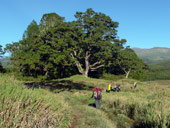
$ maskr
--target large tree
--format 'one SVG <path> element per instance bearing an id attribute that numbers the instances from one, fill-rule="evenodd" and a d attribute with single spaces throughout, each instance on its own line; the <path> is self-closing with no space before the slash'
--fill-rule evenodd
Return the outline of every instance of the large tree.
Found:
<path id="1" fill-rule="evenodd" d="M 91 9 L 87 9 L 87 11 L 85 12 L 76 12 L 75 16 L 77 20 L 73 23 L 75 27 L 79 30 L 75 32 L 77 33 L 73 35 L 73 41 L 74 45 L 72 46 L 72 50 L 70 54 L 71 56 L 74 60 L 79 72 L 83 75 L 87 77 L 89 72 L 90 71 L 94 71 L 102 67 L 103 67 L 111 61 L 109 61 L 113 56 L 113 54 L 116 49 L 121 49 L 126 40 L 122 39 L 123 40 L 119 40 L 117 36 L 117 32 L 116 28 L 118 27 L 118 22 L 114 22 L 110 17 L 102 13 L 98 13 L 94 11 Z"/>
<path id="2" fill-rule="evenodd" d="M 13 44 L 7 45 L 7 49 L 11 52 L 13 63 L 19 68 L 18 70 L 26 75 L 33 76 L 42 75 L 48 77 L 56 78 L 56 76 L 66 76 L 78 72 L 87 77 L 89 73 L 98 70 L 99 68 L 107 66 L 113 63 L 113 61 L 117 56 L 119 50 L 123 48 L 123 44 L 127 41 L 123 39 L 121 41 L 117 35 L 118 22 L 114 22 L 110 17 L 102 13 L 98 13 L 88 8 L 86 12 L 77 12 L 75 15 L 77 21 L 69 22 L 65 22 L 63 17 L 53 13 L 51 14 L 44 14 L 39 25 L 34 21 L 30 24 L 25 32 L 22 40 Z"/>

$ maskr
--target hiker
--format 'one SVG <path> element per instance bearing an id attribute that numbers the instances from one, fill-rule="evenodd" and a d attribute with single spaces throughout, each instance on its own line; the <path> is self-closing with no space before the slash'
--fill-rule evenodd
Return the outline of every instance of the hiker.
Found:
<path id="1" fill-rule="evenodd" d="M 100 107 L 100 101 L 102 98 L 102 93 L 101 95 L 102 89 L 100 88 L 94 88 L 93 91 L 92 97 L 90 98 L 93 98 L 94 96 L 95 100 L 95 107 L 98 108 Z"/>
<path id="2" fill-rule="evenodd" d="M 117 87 L 117 92 L 121 91 L 120 90 L 120 84 L 118 84 Z"/>
<path id="3" fill-rule="evenodd" d="M 111 89 L 111 84 L 109 84 L 108 87 L 108 89 L 106 89 L 106 92 L 110 93 Z"/>
<path id="4" fill-rule="evenodd" d="M 137 82 L 134 82 L 134 90 L 137 86 Z"/>
<path id="5" fill-rule="evenodd" d="M 114 82 L 112 90 L 115 92 L 117 91 L 116 83 Z"/>

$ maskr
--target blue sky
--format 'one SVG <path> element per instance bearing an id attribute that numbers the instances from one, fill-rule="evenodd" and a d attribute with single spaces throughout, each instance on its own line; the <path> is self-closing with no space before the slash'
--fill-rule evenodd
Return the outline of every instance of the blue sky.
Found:
<path id="1" fill-rule="evenodd" d="M 4 46 L 9 43 L 16 42 L 22 39 L 23 32 L 25 31 L 27 27 L 33 19 L 39 24 L 41 18 L 43 14 L 48 13 L 54 12 L 58 14 L 63 17 L 65 17 L 66 21 L 70 21 L 74 20 L 74 14 L 78 11 L 86 11 L 87 8 L 93 8 L 94 11 L 104 13 L 112 18 L 113 21 L 119 21 L 118 36 L 127 40 L 126 45 L 130 45 L 130 47 L 148 48 L 157 47 L 170 47 L 170 0 L 0 0 L 0 45 Z"/>

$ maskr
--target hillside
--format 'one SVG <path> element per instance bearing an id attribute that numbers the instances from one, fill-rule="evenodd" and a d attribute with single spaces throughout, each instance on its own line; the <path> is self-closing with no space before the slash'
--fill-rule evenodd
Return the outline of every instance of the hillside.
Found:
<path id="1" fill-rule="evenodd" d="M 170 119 L 169 112 L 170 104 L 169 100 L 170 94 L 170 82 L 168 81 L 160 82 L 162 81 L 146 82 L 144 83 L 138 82 L 138 85 L 136 89 L 131 88 L 135 81 L 128 79 L 123 79 L 116 82 L 121 84 L 121 92 L 116 92 L 106 93 L 105 90 L 108 84 L 114 82 L 108 80 L 87 78 L 82 76 L 73 76 L 69 78 L 55 80 L 51 81 L 31 82 L 25 82 L 16 80 L 14 76 L 4 75 L 0 75 L 0 88 L 1 92 L 0 99 L 0 127 L 30 127 L 45 128 L 49 127 L 54 128 L 58 127 L 63 128 L 132 128 L 141 128 L 170 127 Z M 93 107 L 94 99 L 90 98 L 92 94 L 92 89 L 95 87 L 99 87 L 103 89 L 103 97 L 101 103 L 101 107 L 97 109 Z"/>
<path id="2" fill-rule="evenodd" d="M 158 47 L 153 47 L 155 48 L 148 49 L 132 48 L 136 53 L 139 57 L 140 58 L 144 60 L 144 62 L 146 62 L 148 64 L 155 64 L 165 62 L 170 61 L 170 48 Z"/>
<path id="3" fill-rule="evenodd" d="M 148 71 L 146 80 L 170 80 L 170 62 L 166 62 L 162 63 L 149 65 L 150 69 L 149 67 L 149 73 Z"/>

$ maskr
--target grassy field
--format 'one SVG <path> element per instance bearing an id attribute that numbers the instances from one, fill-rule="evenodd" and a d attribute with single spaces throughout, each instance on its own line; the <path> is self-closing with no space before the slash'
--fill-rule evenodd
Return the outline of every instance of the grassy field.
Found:
<path id="1" fill-rule="evenodd" d="M 138 80 L 138 85 L 136 89 L 132 88 L 135 81 L 131 79 L 123 79 L 116 82 L 121 84 L 121 92 L 116 92 L 106 93 L 105 90 L 109 84 L 114 82 L 109 80 L 86 78 L 82 76 L 73 76 L 69 78 L 55 80 L 51 81 L 31 82 L 25 82 L 16 80 L 14 76 L 4 75 L 0 75 L 0 127 L 35 128 L 57 128 L 55 127 L 64 128 L 170 128 L 170 81 L 161 81 L 139 82 Z M 99 87 L 103 89 L 103 96 L 100 109 L 93 108 L 94 99 L 90 98 L 92 94 L 92 89 L 95 87 Z"/>

